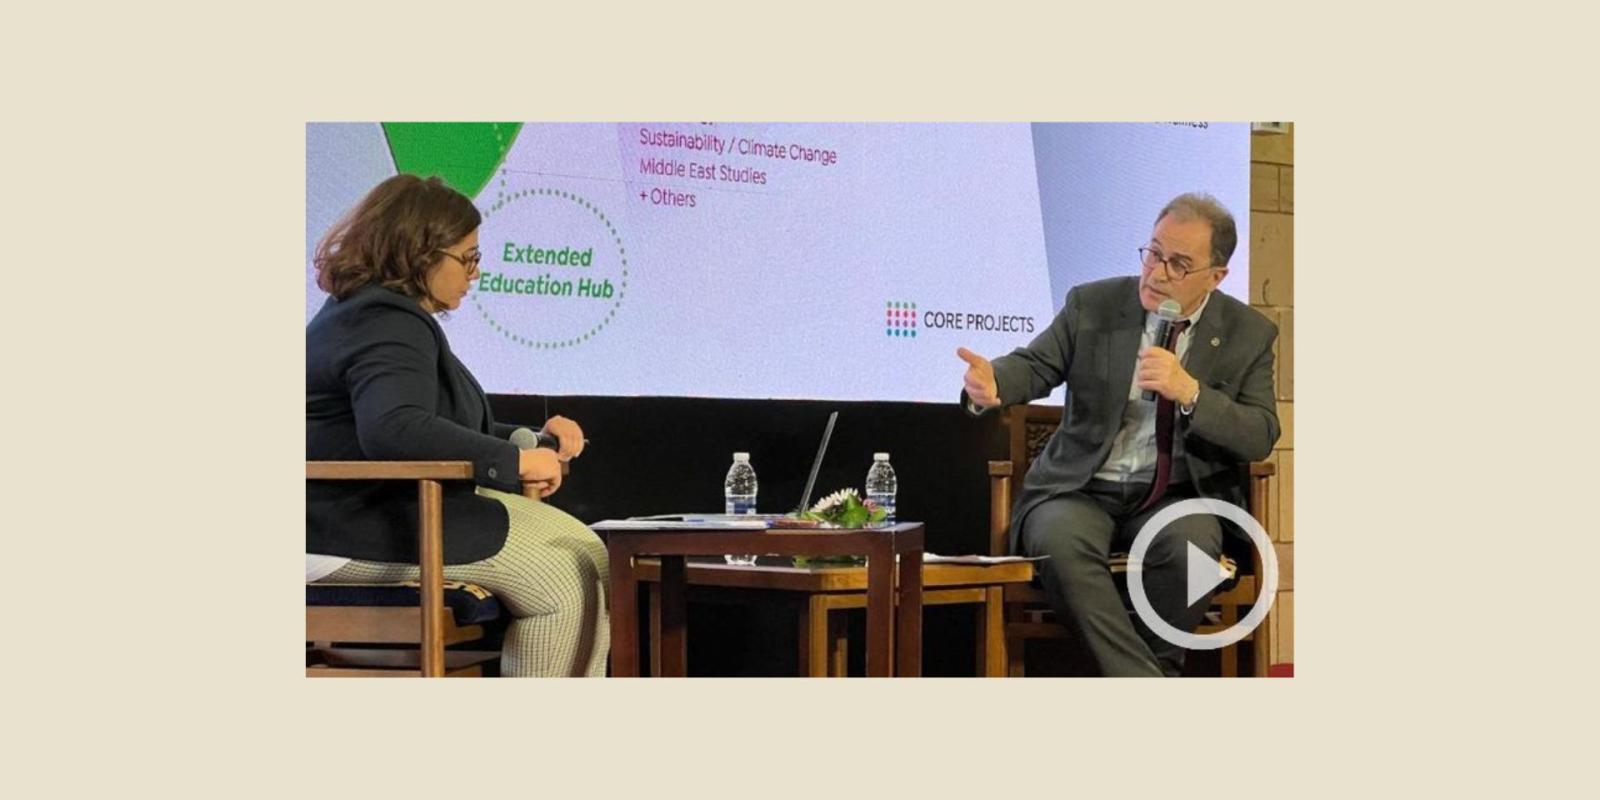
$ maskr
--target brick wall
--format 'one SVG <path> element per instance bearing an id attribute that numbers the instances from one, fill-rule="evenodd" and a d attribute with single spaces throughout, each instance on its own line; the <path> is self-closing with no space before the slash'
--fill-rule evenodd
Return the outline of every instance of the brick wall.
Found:
<path id="1" fill-rule="evenodd" d="M 1252 135 L 1250 233 L 1250 303 L 1278 323 L 1280 333 L 1275 350 L 1278 410 L 1283 432 L 1271 460 L 1279 466 L 1269 505 L 1268 516 L 1280 566 L 1279 594 L 1268 622 L 1273 631 L 1273 663 L 1293 663 L 1293 614 L 1294 610 L 1293 551 L 1294 406 L 1293 220 L 1294 127 L 1291 123 L 1287 134 L 1256 133 Z"/>

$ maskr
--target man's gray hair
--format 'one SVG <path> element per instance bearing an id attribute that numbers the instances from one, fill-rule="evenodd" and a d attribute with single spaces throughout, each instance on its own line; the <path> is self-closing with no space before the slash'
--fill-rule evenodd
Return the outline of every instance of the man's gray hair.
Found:
<path id="1" fill-rule="evenodd" d="M 1209 194 L 1201 193 L 1185 193 L 1175 198 L 1164 207 L 1156 219 L 1157 224 L 1171 213 L 1180 221 L 1199 219 L 1209 223 L 1211 230 L 1211 265 L 1215 267 L 1226 266 L 1237 245 L 1237 231 L 1234 219 L 1226 207 Z"/>

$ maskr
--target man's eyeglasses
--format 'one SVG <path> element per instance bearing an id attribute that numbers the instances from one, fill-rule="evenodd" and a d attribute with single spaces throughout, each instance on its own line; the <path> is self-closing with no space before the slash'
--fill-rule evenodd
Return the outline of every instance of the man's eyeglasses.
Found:
<path id="1" fill-rule="evenodd" d="M 1192 273 L 1212 269 L 1216 267 L 1193 267 L 1191 262 L 1187 257 L 1179 256 L 1167 257 L 1160 250 L 1148 247 L 1142 247 L 1138 249 L 1143 267 L 1153 268 L 1159 264 L 1164 267 L 1168 278 L 1172 281 L 1180 281 Z"/>
<path id="2" fill-rule="evenodd" d="M 458 256 L 444 249 L 439 249 L 435 251 L 447 256 L 464 266 L 469 275 L 474 275 L 478 273 L 478 268 L 482 258 L 482 251 L 474 250 L 470 252 L 465 256 Z"/>

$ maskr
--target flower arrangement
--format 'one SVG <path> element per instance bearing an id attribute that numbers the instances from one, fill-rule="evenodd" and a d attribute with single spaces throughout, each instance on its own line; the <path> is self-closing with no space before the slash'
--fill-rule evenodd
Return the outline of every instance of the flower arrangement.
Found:
<path id="1" fill-rule="evenodd" d="M 819 500 L 808 510 L 797 515 L 799 519 L 815 522 L 824 527 L 849 528 L 866 528 L 882 522 L 887 518 L 887 511 L 870 501 L 863 501 L 852 487 L 835 492 Z M 796 556 L 793 563 L 799 568 L 817 564 L 842 564 L 849 565 L 865 563 L 862 557 L 847 556 Z"/>
<path id="2" fill-rule="evenodd" d="M 834 527 L 845 528 L 864 528 L 883 521 L 887 515 L 886 511 L 870 501 L 862 501 L 854 488 L 846 488 L 835 492 L 819 500 L 808 510 L 798 515 L 803 519 L 814 520 Z"/>

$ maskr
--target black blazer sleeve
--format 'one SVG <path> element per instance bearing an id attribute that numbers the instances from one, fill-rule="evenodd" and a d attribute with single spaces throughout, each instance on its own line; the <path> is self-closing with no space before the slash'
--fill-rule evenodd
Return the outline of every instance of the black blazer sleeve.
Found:
<path id="1" fill-rule="evenodd" d="M 359 443 L 367 457 L 376 460 L 470 460 L 473 464 L 476 483 L 511 493 L 520 491 L 518 449 L 507 441 L 468 428 L 438 414 L 440 344 L 426 320 L 414 315 L 393 312 L 372 314 L 348 354 L 343 375 L 351 401 Z"/>

